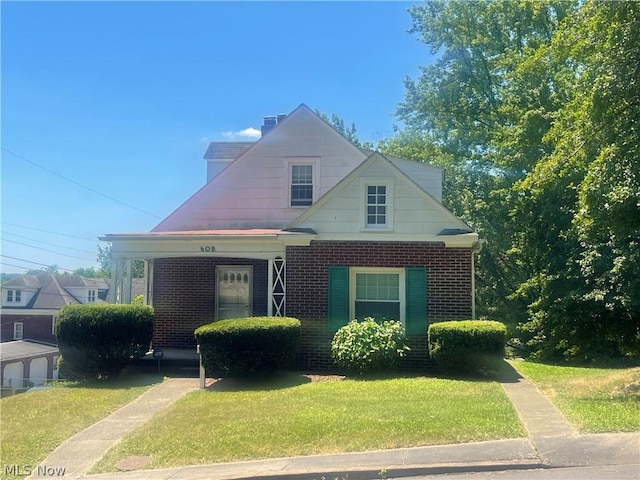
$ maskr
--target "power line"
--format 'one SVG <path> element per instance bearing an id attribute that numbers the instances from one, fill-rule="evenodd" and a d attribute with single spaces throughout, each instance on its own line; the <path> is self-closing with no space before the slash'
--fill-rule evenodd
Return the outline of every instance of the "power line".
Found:
<path id="1" fill-rule="evenodd" d="M 16 234 L 9 232 L 3 231 L 1 235 L 9 235 L 43 244 L 73 250 L 85 253 L 89 253 L 92 254 L 96 252 L 76 248 L 63 245 L 46 242 L 28 237 Z"/>
<path id="2" fill-rule="evenodd" d="M 54 234 L 67 237 L 90 241 L 94 242 L 97 239 L 91 238 L 81 237 L 64 233 L 58 232 L 37 228 L 21 225 L 4 221 L 1 221 L 0 223 L 25 229 L 37 231 Z"/>
<path id="3" fill-rule="evenodd" d="M 81 257 L 62 253 L 36 246 L 31 245 L 21 242 L 19 242 L 7 239 L 3 239 L 3 241 L 21 245 L 52 253 L 59 255 L 65 256 L 67 257 L 76 258 L 89 261 L 95 261 L 95 259 L 89 259 L 85 257 Z"/>
<path id="4" fill-rule="evenodd" d="M 45 264 L 15 257 L 2 254 L 0 254 L 1 257 L 8 258 L 10 259 L 42 266 L 47 267 L 51 266 L 46 264 Z M 59 269 L 73 272 L 74 270 L 56 266 Z M 19 268 L 24 268 L 26 267 L 19 266 Z M 14 266 L 18 267 L 16 265 L 12 265 L 10 266 Z"/>
<path id="5" fill-rule="evenodd" d="M 1 148 L 8 153 L 22 160 L 65 180 L 89 191 L 96 194 L 120 204 L 150 216 L 157 218 L 162 218 L 159 216 L 138 208 L 101 192 L 76 181 L 39 164 L 20 155 L 2 146 Z"/>

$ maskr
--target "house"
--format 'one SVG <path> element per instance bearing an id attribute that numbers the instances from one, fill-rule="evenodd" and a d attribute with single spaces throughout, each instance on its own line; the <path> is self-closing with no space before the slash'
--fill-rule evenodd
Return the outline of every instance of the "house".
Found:
<path id="1" fill-rule="evenodd" d="M 404 324 L 412 350 L 407 363 L 418 366 L 428 357 L 426 335 L 429 322 L 474 317 L 474 256 L 481 244 L 478 234 L 441 204 L 443 171 L 438 167 L 359 149 L 303 104 L 287 115 L 265 117 L 261 138 L 255 142 L 211 142 L 204 157 L 208 164 L 208 182 L 152 230 L 145 233 L 107 234 L 100 239 L 112 243 L 114 292 L 124 303 L 130 300 L 127 272 L 133 259 L 144 259 L 149 282 L 147 301 L 154 306 L 156 315 L 153 340 L 154 348 L 195 348 L 194 329 L 203 324 L 226 318 L 265 315 L 297 317 L 303 325 L 299 367 L 320 369 L 332 367 L 329 346 L 334 333 L 351 319 L 368 316 L 399 320 Z"/>
<path id="2" fill-rule="evenodd" d="M 0 349 L 0 386 L 16 389 L 21 389 L 31 385 L 40 385 L 49 380 L 54 380 L 58 378 L 57 362 L 59 355 L 57 347 L 41 343 L 23 340 L 5 342 Z"/>
<path id="3" fill-rule="evenodd" d="M 111 282 L 111 279 L 99 278 L 87 278 L 77 275 L 60 275 L 47 272 L 43 272 L 36 275 L 22 275 L 5 282 L 1 287 L 0 336 L 0 342 L 27 339 L 52 344 L 57 344 L 54 332 L 55 321 L 60 310 L 64 305 L 94 303 L 106 303 Z M 134 285 L 138 285 L 141 279 L 134 279 Z"/>

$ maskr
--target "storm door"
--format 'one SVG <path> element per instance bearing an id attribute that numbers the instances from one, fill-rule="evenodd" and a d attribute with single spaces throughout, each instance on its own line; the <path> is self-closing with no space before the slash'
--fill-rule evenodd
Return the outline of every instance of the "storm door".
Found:
<path id="1" fill-rule="evenodd" d="M 252 316 L 252 266 L 218 266 L 216 269 L 216 319 L 219 320 L 231 318 L 240 318 Z"/>

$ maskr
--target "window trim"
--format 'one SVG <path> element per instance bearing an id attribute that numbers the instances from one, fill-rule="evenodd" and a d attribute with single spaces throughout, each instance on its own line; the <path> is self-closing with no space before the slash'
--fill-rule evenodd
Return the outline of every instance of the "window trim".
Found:
<path id="1" fill-rule="evenodd" d="M 13 327 L 13 340 L 22 340 L 24 337 L 24 326 L 23 322 L 14 322 Z M 18 330 L 20 334 L 18 336 Z"/>
<path id="2" fill-rule="evenodd" d="M 406 321 L 406 298 L 405 269 L 402 267 L 352 267 L 349 267 L 349 318 L 354 320 L 355 316 L 356 290 L 356 278 L 357 274 L 398 274 L 399 286 L 399 303 L 400 319 L 397 319 L 405 329 Z"/>
<path id="3" fill-rule="evenodd" d="M 372 232 L 394 231 L 394 177 L 372 177 L 370 178 L 360 178 L 360 188 L 361 196 L 360 207 L 361 231 Z M 368 224 L 368 186 L 382 186 L 386 187 L 386 223 L 372 225 Z"/>
<path id="4" fill-rule="evenodd" d="M 311 206 L 316 202 L 319 196 L 318 194 L 319 190 L 318 187 L 320 175 L 319 174 L 319 166 L 318 157 L 292 157 L 287 159 L 286 193 L 286 208 L 296 210 L 309 208 Z M 291 205 L 292 199 L 291 190 L 293 178 L 293 166 L 306 166 L 308 165 L 312 167 L 312 197 L 311 204 L 295 206 Z"/>

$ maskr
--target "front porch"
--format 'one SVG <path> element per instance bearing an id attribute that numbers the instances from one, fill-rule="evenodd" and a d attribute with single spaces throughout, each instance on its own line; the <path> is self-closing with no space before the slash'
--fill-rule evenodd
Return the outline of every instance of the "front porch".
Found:
<path id="1" fill-rule="evenodd" d="M 112 303 L 131 303 L 131 262 L 136 259 L 144 260 L 146 285 L 144 302 L 155 309 L 153 348 L 174 348 L 195 349 L 194 330 L 200 326 L 220 319 L 254 316 L 286 316 L 285 254 L 287 245 L 307 245 L 314 234 L 276 230 L 226 230 L 224 231 L 170 232 L 143 234 L 110 235 L 101 239 L 112 242 L 113 263 L 111 297 Z"/>

